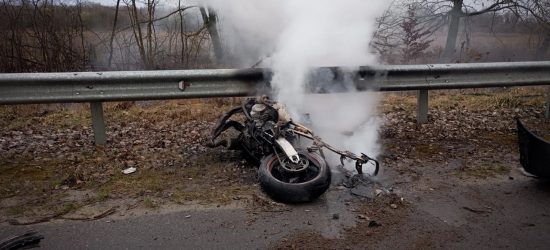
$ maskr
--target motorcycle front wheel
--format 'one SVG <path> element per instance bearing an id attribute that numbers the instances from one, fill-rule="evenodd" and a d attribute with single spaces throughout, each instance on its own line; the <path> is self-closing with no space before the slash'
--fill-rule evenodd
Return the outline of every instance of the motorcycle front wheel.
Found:
<path id="1" fill-rule="evenodd" d="M 325 160 L 317 153 L 299 149 L 297 151 L 300 158 L 299 165 L 291 166 L 291 163 L 285 154 L 279 154 L 279 156 L 272 154 L 262 158 L 258 173 L 260 183 L 264 192 L 274 200 L 285 203 L 298 203 L 311 201 L 319 197 L 327 191 L 330 185 L 331 179 L 330 170 Z M 282 161 L 285 167 L 281 166 Z"/>

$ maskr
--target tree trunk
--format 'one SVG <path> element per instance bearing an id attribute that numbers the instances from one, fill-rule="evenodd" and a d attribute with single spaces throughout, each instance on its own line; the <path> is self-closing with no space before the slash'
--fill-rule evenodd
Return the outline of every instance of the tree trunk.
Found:
<path id="1" fill-rule="evenodd" d="M 143 41 L 143 36 L 142 34 L 140 22 L 138 16 L 138 10 L 136 6 L 136 1 L 132 0 L 131 21 L 133 17 L 132 27 L 135 39 L 140 53 L 140 57 L 142 61 L 144 69 L 149 69 L 149 65 L 145 50 L 145 47 Z"/>
<path id="2" fill-rule="evenodd" d="M 110 52 L 108 60 L 108 69 L 111 70 L 111 64 L 113 56 L 113 42 L 115 34 L 117 22 L 118 16 L 118 12 L 119 8 L 120 0 L 117 0 L 117 3 L 115 11 L 114 22 L 111 36 L 110 41 Z"/>
<path id="3" fill-rule="evenodd" d="M 208 16 L 206 15 L 206 11 L 204 7 L 200 7 L 200 11 L 204 22 L 210 35 L 214 50 L 217 63 L 222 63 L 223 59 L 223 50 L 222 50 L 220 38 L 217 29 L 217 17 L 216 13 L 212 8 L 208 8 Z"/>
<path id="4" fill-rule="evenodd" d="M 447 63 L 451 62 L 453 53 L 455 49 L 457 37 L 458 37 L 458 33 L 461 15 L 462 15 L 462 9 L 463 0 L 453 0 L 454 6 L 450 13 L 451 17 L 451 21 L 449 29 L 446 43 L 445 50 L 441 58 L 441 63 Z"/>
<path id="5" fill-rule="evenodd" d="M 542 43 L 538 48 L 536 53 L 535 58 L 537 61 L 541 61 L 545 59 L 546 57 L 546 55 L 550 46 L 550 30 L 548 31 L 547 31 L 546 35 Z"/>
<path id="6" fill-rule="evenodd" d="M 182 67 L 184 65 L 185 55 L 185 48 L 186 50 L 185 43 L 185 36 L 184 32 L 185 32 L 183 24 L 184 20 L 182 12 L 180 11 L 178 14 L 180 18 L 180 31 L 181 47 L 181 63 Z M 178 8 L 181 9 L 181 0 L 179 0 L 178 3 Z M 177 53 L 177 48 L 176 51 Z M 177 42 L 176 43 L 177 45 Z"/>
<path id="7" fill-rule="evenodd" d="M 146 37 L 147 41 L 147 63 L 148 63 L 147 67 L 148 69 L 152 69 L 154 68 L 154 64 L 153 57 L 154 57 L 153 50 L 153 46 L 152 42 L 153 38 L 153 24 L 155 7 L 154 6 L 155 3 L 154 0 L 149 0 L 147 1 L 148 9 L 148 15 L 149 19 L 147 25 L 147 33 Z"/>

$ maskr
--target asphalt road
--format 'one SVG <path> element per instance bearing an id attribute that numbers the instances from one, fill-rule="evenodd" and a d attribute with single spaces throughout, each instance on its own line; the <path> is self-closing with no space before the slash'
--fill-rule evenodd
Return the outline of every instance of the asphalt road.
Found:
<path id="1" fill-rule="evenodd" d="M 244 208 L 216 209 L 177 212 L 145 215 L 124 219 L 112 219 L 108 217 L 97 221 L 69 221 L 55 220 L 49 223 L 26 226 L 15 226 L 4 223 L 0 226 L 0 239 L 32 229 L 37 231 L 46 237 L 39 245 L 43 249 L 193 249 L 265 249 L 270 247 L 271 243 L 282 241 L 283 237 L 290 237 L 297 232 L 313 230 L 329 238 L 340 238 L 343 227 L 355 226 L 355 214 L 346 210 L 341 198 L 350 199 L 351 195 L 336 189 L 313 203 L 293 206 L 290 211 L 278 212 L 264 212 L 256 213 Z M 339 220 L 332 219 L 334 212 L 339 214 Z"/>
<path id="2" fill-rule="evenodd" d="M 253 218 L 243 210 L 214 210 L 212 211 L 189 211 L 160 215 L 151 215 L 121 220 L 103 220 L 88 222 L 67 222 L 44 225 L 17 227 L 2 227 L 0 231 L 1 235 L 23 232 L 30 228 L 36 230 L 45 236 L 40 245 L 43 249 L 192 249 L 264 249 L 270 241 L 280 237 L 280 235 L 263 235 L 265 230 L 269 230 L 270 224 L 264 218 L 248 227 L 245 222 Z"/>
<path id="3" fill-rule="evenodd" d="M 322 247 L 328 249 L 547 249 L 550 244 L 550 181 L 533 179 L 522 175 L 514 169 L 510 175 L 513 179 L 505 175 L 486 180 L 468 179 L 456 182 L 456 179 L 438 178 L 436 174 L 419 181 L 400 181 L 394 184 L 394 192 L 411 203 L 406 207 L 400 207 L 403 217 L 392 221 L 391 216 L 382 217 L 394 222 L 381 221 L 383 225 L 373 234 L 367 234 L 363 231 L 343 230 L 363 223 L 346 203 L 351 197 L 346 189 L 334 188 L 319 200 L 309 204 L 291 206 L 288 212 L 263 212 L 255 213 L 243 208 L 201 210 L 142 215 L 123 219 L 106 218 L 88 222 L 55 220 L 51 222 L 29 226 L 0 225 L 0 238 L 33 229 L 46 236 L 40 245 L 43 249 L 260 249 L 265 249 L 291 241 L 302 232 L 312 232 L 318 236 L 301 238 L 301 248 L 318 249 Z M 376 217 L 392 209 L 386 208 L 368 216 Z M 334 219 L 333 214 L 338 214 L 340 219 Z M 336 240 L 345 236 L 345 240 Z"/>

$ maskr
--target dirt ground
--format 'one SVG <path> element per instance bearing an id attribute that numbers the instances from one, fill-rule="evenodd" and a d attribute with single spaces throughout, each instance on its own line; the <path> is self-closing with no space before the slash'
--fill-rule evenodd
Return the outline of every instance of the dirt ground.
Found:
<path id="1" fill-rule="evenodd" d="M 385 122 L 380 132 L 380 141 L 384 146 L 384 152 L 380 157 L 383 172 L 372 183 L 363 185 L 368 194 L 360 197 L 341 184 L 346 179 L 333 170 L 333 184 L 327 194 L 306 207 L 329 219 L 340 222 L 336 228 L 296 227 L 268 244 L 272 249 L 435 249 L 482 248 L 543 249 L 550 241 L 550 198 L 550 182 L 527 176 L 520 167 L 515 117 L 520 117 L 529 128 L 544 138 L 550 138 L 550 121 L 544 118 L 545 88 L 515 88 L 468 91 L 450 91 L 430 92 L 429 124 L 416 125 L 415 97 L 410 93 L 384 95 L 378 109 Z M 203 147 L 203 140 L 210 127 L 223 112 L 238 103 L 238 99 L 217 99 L 204 101 L 180 101 L 108 104 L 105 108 L 108 146 L 94 147 L 87 106 L 64 106 L 62 110 L 39 106 L 4 106 L 0 112 L 0 220 L 3 226 L 42 223 L 53 223 L 71 220 L 120 219 L 151 214 L 160 214 L 189 209 L 245 209 L 256 216 L 267 217 L 277 212 L 305 210 L 303 205 L 285 205 L 272 202 L 260 192 L 255 167 L 246 164 L 239 153 Z M 137 167 L 137 172 L 127 175 L 120 171 L 129 167 Z"/>

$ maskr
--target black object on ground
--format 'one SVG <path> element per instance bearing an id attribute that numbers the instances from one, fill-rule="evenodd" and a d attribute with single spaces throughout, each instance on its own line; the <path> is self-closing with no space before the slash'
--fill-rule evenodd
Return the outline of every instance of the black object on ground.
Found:
<path id="1" fill-rule="evenodd" d="M 370 221 L 368 226 L 369 228 L 381 226 L 382 224 L 376 221 L 372 220 L 373 221 Z"/>
<path id="2" fill-rule="evenodd" d="M 520 154 L 520 162 L 525 171 L 540 178 L 550 178 L 550 142 L 547 141 L 541 138 L 526 128 L 524 124 L 517 117 L 518 139 Z"/>
<path id="3" fill-rule="evenodd" d="M 13 250 L 39 243 L 44 237 L 43 235 L 38 235 L 38 232 L 32 230 L 22 234 L 13 236 L 9 238 L 5 239 L 0 242 L 0 250 Z"/>

